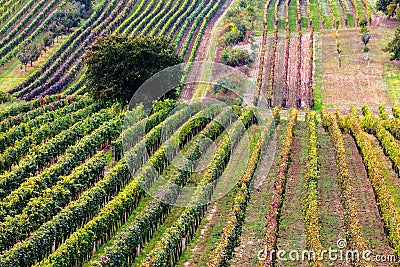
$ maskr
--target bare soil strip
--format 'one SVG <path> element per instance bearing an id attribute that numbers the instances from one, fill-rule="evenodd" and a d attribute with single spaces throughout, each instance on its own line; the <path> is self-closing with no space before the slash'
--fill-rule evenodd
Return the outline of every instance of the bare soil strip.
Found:
<path id="1" fill-rule="evenodd" d="M 297 76 L 298 54 L 298 44 L 299 40 L 298 35 L 297 33 L 292 33 L 291 36 L 289 55 L 288 78 L 288 82 L 289 98 L 288 105 L 293 107 L 296 103 L 296 94 L 298 81 L 297 80 L 298 76 Z"/>

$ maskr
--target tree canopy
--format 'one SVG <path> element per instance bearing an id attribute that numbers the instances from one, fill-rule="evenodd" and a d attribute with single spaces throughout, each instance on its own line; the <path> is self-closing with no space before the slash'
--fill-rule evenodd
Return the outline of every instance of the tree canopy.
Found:
<path id="1" fill-rule="evenodd" d="M 170 39 L 162 37 L 128 37 L 124 35 L 109 35 L 99 39 L 86 50 L 86 64 L 88 68 L 87 75 L 88 80 L 91 86 L 90 92 L 94 99 L 104 102 L 111 101 L 117 101 L 125 103 L 129 101 L 137 90 L 145 81 L 158 72 L 166 68 L 183 62 L 182 58 L 177 55 L 176 46 L 171 43 Z M 171 97 L 176 97 L 176 95 L 168 95 Z"/>
<path id="2" fill-rule="evenodd" d="M 397 28 L 396 32 L 395 33 L 394 39 L 385 47 L 384 51 L 392 53 L 391 54 L 391 60 L 399 60 L 400 58 L 400 28 Z"/>
<path id="3" fill-rule="evenodd" d="M 36 43 L 28 43 L 30 44 L 25 44 L 22 49 L 18 52 L 17 57 L 17 58 L 21 63 L 21 64 L 25 66 L 25 72 L 26 70 L 26 65 L 30 62 L 31 64 L 39 58 L 41 54 L 41 50 Z"/>
<path id="4" fill-rule="evenodd" d="M 376 7 L 377 11 L 381 11 L 387 15 L 388 13 L 388 8 L 387 10 L 388 5 L 393 1 L 391 0 L 378 0 L 376 3 Z"/>

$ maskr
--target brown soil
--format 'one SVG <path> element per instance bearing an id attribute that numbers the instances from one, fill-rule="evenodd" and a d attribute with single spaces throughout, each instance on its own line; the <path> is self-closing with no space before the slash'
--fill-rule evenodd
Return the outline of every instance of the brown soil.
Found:
<path id="1" fill-rule="evenodd" d="M 310 49 L 310 44 L 309 42 L 310 38 L 310 34 L 308 33 L 306 34 L 302 34 L 302 43 L 301 56 L 302 60 L 301 69 L 301 84 L 300 82 L 301 87 L 300 92 L 302 100 L 302 106 L 303 108 L 307 106 L 309 106 L 310 101 L 310 97 L 309 93 L 308 84 L 310 77 L 312 65 L 310 63 L 309 56 L 309 52 L 312 47 Z"/>
<path id="2" fill-rule="evenodd" d="M 282 89 L 284 85 L 284 77 L 282 76 L 283 72 L 285 55 L 285 49 L 287 44 L 286 39 L 284 35 L 279 35 L 278 38 L 275 67 L 274 78 L 274 90 L 273 92 L 274 106 L 280 106 L 281 104 L 281 95 Z"/>
<path id="3" fill-rule="evenodd" d="M 298 76 L 297 76 L 298 54 L 298 43 L 299 41 L 298 34 L 292 33 L 290 39 L 289 61 L 288 72 L 288 81 L 289 99 L 288 104 L 292 107 L 296 105 L 297 80 Z"/>
<path id="4" fill-rule="evenodd" d="M 396 69 L 396 64 L 389 61 L 390 55 L 382 51 L 382 47 L 388 39 L 393 34 L 393 30 L 386 29 L 377 26 L 375 27 L 370 27 L 371 39 L 368 46 L 370 49 L 368 62 L 366 55 L 363 51 L 364 46 L 361 41 L 359 32 L 357 28 L 339 30 L 339 41 L 341 45 L 342 55 L 342 63 L 340 68 L 336 48 L 335 39 L 331 31 L 324 31 L 322 32 L 317 45 L 322 50 L 321 57 L 316 59 L 322 64 L 321 86 L 322 96 L 324 103 L 328 108 L 335 107 L 335 108 L 348 109 L 352 106 L 357 106 L 363 104 L 376 109 L 379 104 L 391 105 L 392 101 L 390 93 L 387 89 L 384 73 L 386 69 Z"/>

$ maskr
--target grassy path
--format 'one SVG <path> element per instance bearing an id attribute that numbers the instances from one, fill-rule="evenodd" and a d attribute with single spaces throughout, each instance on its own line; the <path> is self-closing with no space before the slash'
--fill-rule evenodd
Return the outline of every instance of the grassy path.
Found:
<path id="1" fill-rule="evenodd" d="M 225 9 L 224 11 L 215 23 L 213 27 L 209 38 L 209 42 L 206 50 L 202 56 L 201 60 L 207 62 L 214 62 L 216 55 L 218 42 L 219 38 L 222 28 L 224 20 L 223 20 L 227 11 L 228 11 L 230 6 L 235 0 L 230 1 L 228 5 L 223 7 Z M 205 83 L 199 83 L 195 88 L 192 95 L 192 98 L 197 98 L 205 96 L 211 84 Z M 210 81 L 212 76 L 212 68 L 203 68 L 201 72 L 199 81 Z"/>

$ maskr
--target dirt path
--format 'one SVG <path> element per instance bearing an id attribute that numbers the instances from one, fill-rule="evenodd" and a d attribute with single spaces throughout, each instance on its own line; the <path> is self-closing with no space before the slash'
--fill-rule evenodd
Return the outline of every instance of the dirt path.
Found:
<path id="1" fill-rule="evenodd" d="M 274 106 L 281 106 L 282 89 L 284 85 L 284 77 L 282 76 L 283 72 L 284 64 L 283 64 L 285 57 L 285 49 L 287 44 L 285 36 L 280 33 L 278 33 L 278 39 L 276 55 L 275 67 L 274 78 L 274 83 L 273 98 Z"/>
<path id="2" fill-rule="evenodd" d="M 302 34 L 301 43 L 302 41 L 301 57 L 302 59 L 300 73 L 301 71 L 300 78 L 301 78 L 300 85 L 301 89 L 299 90 L 301 91 L 302 105 L 303 108 L 310 105 L 310 97 L 309 92 L 308 85 L 310 78 L 311 72 L 310 55 L 309 57 L 310 49 L 310 34 L 308 33 L 306 34 Z"/>
<path id="3" fill-rule="evenodd" d="M 291 107 L 295 106 L 296 98 L 296 94 L 298 81 L 297 80 L 298 76 L 297 75 L 298 53 L 298 44 L 299 40 L 298 35 L 297 33 L 292 33 L 291 36 L 289 55 L 288 78 L 288 83 L 289 97 L 288 106 L 292 106 Z"/>
<path id="4" fill-rule="evenodd" d="M 305 249 L 305 228 L 303 220 L 303 215 L 302 208 L 303 202 L 302 200 L 305 195 L 304 178 L 306 169 L 307 141 L 307 133 L 305 123 L 304 121 L 298 121 L 294 133 L 293 153 L 291 157 L 292 161 L 289 167 L 287 185 L 282 208 L 278 234 L 277 247 L 278 250 L 284 250 L 288 252 L 292 250 L 296 250 L 300 251 Z M 302 263 L 299 261 L 277 261 L 277 266 L 307 266 L 307 262 Z M 284 258 L 288 258 L 287 254 Z"/>
<path id="5" fill-rule="evenodd" d="M 214 62 L 217 52 L 217 45 L 219 38 L 223 19 L 230 6 L 233 2 L 233 0 L 227 0 L 222 6 L 216 13 L 211 20 L 207 25 L 206 29 L 202 37 L 202 40 L 197 50 L 195 61 L 201 61 Z M 181 97 L 185 99 L 189 99 L 193 97 L 200 97 L 204 96 L 207 92 L 208 84 L 196 84 L 198 85 L 186 86 L 182 91 Z M 206 81 L 210 80 L 211 76 L 210 70 L 202 70 L 200 74 L 201 80 Z M 189 48 L 188 51 L 192 51 Z"/>
<path id="6" fill-rule="evenodd" d="M 343 134 L 348 162 L 349 175 L 353 185 L 356 190 L 354 190 L 355 196 L 359 210 L 359 218 L 362 228 L 362 232 L 367 243 L 368 248 L 375 252 L 384 253 L 391 253 L 391 249 L 388 245 L 381 217 L 379 213 L 374 194 L 373 188 L 368 178 L 361 156 L 358 151 L 354 139 L 348 134 Z"/>

